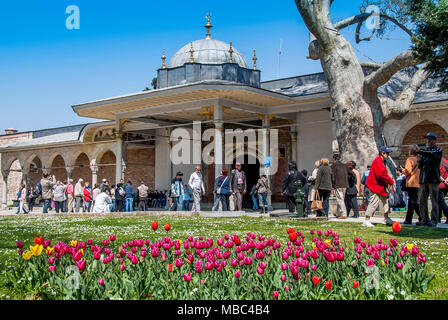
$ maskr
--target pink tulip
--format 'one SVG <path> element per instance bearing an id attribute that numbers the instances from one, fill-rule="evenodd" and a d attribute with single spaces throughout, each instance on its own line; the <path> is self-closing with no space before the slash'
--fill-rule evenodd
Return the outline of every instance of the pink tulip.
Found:
<path id="1" fill-rule="evenodd" d="M 49 264 L 53 264 L 55 260 L 55 257 L 50 257 L 48 260 Z"/>
<path id="2" fill-rule="evenodd" d="M 138 262 L 138 257 L 134 255 L 133 255 L 131 259 L 132 264 L 137 264 Z"/>
<path id="3" fill-rule="evenodd" d="M 252 263 L 252 261 L 251 257 L 245 257 L 244 260 L 244 264 L 247 265 L 251 265 Z"/>
<path id="4" fill-rule="evenodd" d="M 273 291 L 272 296 L 275 298 L 273 299 L 278 299 L 279 294 L 278 291 Z"/>
<path id="5" fill-rule="evenodd" d="M 51 265 L 48 267 L 49 271 L 49 272 L 53 272 L 55 270 L 55 266 L 53 265 Z"/>
<path id="6" fill-rule="evenodd" d="M 264 270 L 265 268 L 266 270 L 267 264 L 265 262 L 260 262 L 260 268 Z"/>
<path id="7" fill-rule="evenodd" d="M 125 269 L 125 265 L 124 264 L 120 264 L 119 269 L 120 271 L 124 271 Z"/>
<path id="8" fill-rule="evenodd" d="M 399 262 L 396 264 L 397 269 L 401 270 L 403 267 L 403 263 Z"/>
<path id="9" fill-rule="evenodd" d="M 236 270 L 235 272 L 235 276 L 236 278 L 240 278 L 241 274 L 239 270 Z"/>
<path id="10" fill-rule="evenodd" d="M 115 241 L 116 240 L 116 236 L 114 233 L 113 235 L 109 235 L 111 236 L 109 237 L 110 241 Z"/>
<path id="11" fill-rule="evenodd" d="M 102 242 L 104 246 L 108 246 L 109 244 L 109 240 L 105 239 L 106 240 L 102 240 L 104 241 Z"/>
<path id="12" fill-rule="evenodd" d="M 257 273 L 261 275 L 265 272 L 264 271 L 262 268 L 258 267 L 257 269 Z"/>
<path id="13" fill-rule="evenodd" d="M 282 270 L 286 270 L 287 268 L 287 263 L 283 263 L 282 262 L 281 267 Z"/>
<path id="14" fill-rule="evenodd" d="M 81 261 L 77 261 L 76 264 L 79 270 L 81 271 L 85 270 L 86 266 L 86 260 L 79 260 Z"/>
<path id="15" fill-rule="evenodd" d="M 281 280 L 282 282 L 286 281 L 286 275 L 282 274 L 281 276 Z"/>
<path id="16" fill-rule="evenodd" d="M 91 245 L 93 241 L 91 241 L 93 240 L 89 238 L 88 240 L 87 238 L 87 244 L 90 245 Z"/>
<path id="17" fill-rule="evenodd" d="M 184 273 L 183 277 L 186 282 L 189 282 L 191 279 L 191 273 Z"/>
<path id="18" fill-rule="evenodd" d="M 180 268 L 182 266 L 183 262 L 181 258 L 177 258 L 179 259 L 175 259 L 175 264 L 177 268 Z"/>
<path id="19" fill-rule="evenodd" d="M 285 287 L 286 292 L 287 290 L 288 292 L 290 288 L 287 284 Z"/>
<path id="20" fill-rule="evenodd" d="M 98 284 L 100 285 L 104 285 L 104 280 L 105 279 L 101 278 L 98 280 Z"/>

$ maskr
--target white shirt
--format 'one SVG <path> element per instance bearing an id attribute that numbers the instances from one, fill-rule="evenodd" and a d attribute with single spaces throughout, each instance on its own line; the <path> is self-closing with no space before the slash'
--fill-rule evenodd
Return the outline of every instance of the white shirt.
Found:
<path id="1" fill-rule="evenodd" d="M 203 192 L 205 192 L 204 183 L 203 185 L 202 175 L 195 172 L 193 172 L 190 177 L 188 184 L 189 185 L 191 189 L 202 189 Z"/>
<path id="2" fill-rule="evenodd" d="M 106 213 L 110 212 L 110 208 L 109 205 L 112 201 L 109 195 L 104 192 L 101 192 L 96 198 L 95 204 L 93 208 L 93 212 L 96 213 Z"/>

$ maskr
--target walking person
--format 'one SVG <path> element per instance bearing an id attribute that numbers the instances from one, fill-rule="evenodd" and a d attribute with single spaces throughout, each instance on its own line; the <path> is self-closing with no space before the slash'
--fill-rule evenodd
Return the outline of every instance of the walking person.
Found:
<path id="1" fill-rule="evenodd" d="M 18 209 L 19 209 L 17 213 L 19 214 L 23 212 L 25 214 L 27 214 L 29 211 L 26 206 L 26 201 L 27 193 L 26 189 L 25 184 L 21 184 L 19 188 L 18 195 L 19 205 Z"/>
<path id="2" fill-rule="evenodd" d="M 135 191 L 132 185 L 132 182 L 130 181 L 129 180 L 124 188 L 125 196 L 125 212 L 131 212 L 133 211 L 134 195 Z"/>
<path id="3" fill-rule="evenodd" d="M 407 211 L 405 220 L 402 224 L 412 224 L 413 214 L 416 213 L 420 222 L 420 212 L 418 196 L 418 191 L 420 186 L 419 182 L 420 170 L 418 167 L 418 159 L 417 157 L 419 149 L 418 145 L 414 145 L 410 147 L 409 156 L 406 161 L 405 166 L 401 172 L 405 175 L 406 179 L 406 191 L 408 195 Z"/>
<path id="4" fill-rule="evenodd" d="M 201 192 L 202 190 L 202 195 L 205 196 L 205 190 L 201 172 L 201 168 L 200 166 L 196 166 L 195 168 L 195 172 L 192 173 L 189 180 L 188 184 L 192 191 L 193 195 L 193 202 L 192 211 L 197 212 L 201 211 L 200 210 Z"/>
<path id="5" fill-rule="evenodd" d="M 303 207 L 303 212 L 305 217 L 311 214 L 311 204 L 309 200 L 308 199 L 310 191 L 310 184 L 308 181 L 308 171 L 305 169 L 301 170 L 301 172 L 306 179 L 305 185 L 302 188 L 303 194 L 304 192 Z"/>
<path id="6" fill-rule="evenodd" d="M 267 177 L 265 174 L 260 174 L 260 177 L 257 182 L 256 187 L 256 191 L 258 196 L 260 209 L 260 213 L 268 213 L 268 206 L 267 197 L 269 189 L 269 187 Z"/>
<path id="7" fill-rule="evenodd" d="M 250 194 L 250 195 L 252 199 L 253 204 L 252 209 L 254 211 L 258 211 L 259 208 L 258 207 L 257 195 L 256 184 L 254 184 L 251 189 Z"/>
<path id="8" fill-rule="evenodd" d="M 379 148 L 379 154 L 372 163 L 368 177 L 366 181 L 366 186 L 370 192 L 370 201 L 365 214 L 366 216 L 362 226 L 370 227 L 374 227 L 370 220 L 373 216 L 380 203 L 383 205 L 384 216 L 386 225 L 392 225 L 393 221 L 389 217 L 388 193 L 389 188 L 395 184 L 395 182 L 388 174 L 385 163 L 390 154 L 391 150 L 384 146 Z"/>
<path id="9" fill-rule="evenodd" d="M 329 165 L 329 160 L 326 158 L 322 158 L 320 161 L 320 165 L 316 177 L 315 189 L 322 201 L 322 210 L 316 211 L 316 216 L 320 217 L 324 216 L 328 218 L 329 208 L 329 198 L 333 187 L 332 183 L 333 179 L 333 172 Z"/>
<path id="10" fill-rule="evenodd" d="M 66 187 L 65 192 L 67 200 L 67 206 L 66 211 L 70 213 L 71 212 L 73 212 L 74 193 L 73 179 L 69 179 L 67 184 Z"/>
<path id="11" fill-rule="evenodd" d="M 191 197 L 192 193 L 187 184 L 185 184 L 184 187 L 184 193 L 182 209 L 184 211 L 189 211 L 189 204 Z"/>
<path id="12" fill-rule="evenodd" d="M 333 157 L 333 163 L 331 167 L 333 174 L 333 187 L 335 191 L 337 206 L 335 216 L 339 219 L 347 219 L 347 211 L 345 203 L 345 195 L 346 191 L 349 186 L 348 180 L 348 176 L 354 174 L 349 170 L 348 166 L 340 161 L 340 156 L 335 154 Z"/>
<path id="13" fill-rule="evenodd" d="M 85 182 L 85 184 L 83 190 L 84 199 L 83 197 L 84 208 L 84 212 L 88 214 L 91 210 L 93 198 L 93 191 L 89 183 L 90 182 Z"/>
<path id="14" fill-rule="evenodd" d="M 230 184 L 230 180 L 228 175 L 228 171 L 225 167 L 219 176 L 215 179 L 214 190 L 215 198 L 214 205 L 211 211 L 218 211 L 219 203 L 221 203 L 222 211 L 228 211 L 229 209 Z"/>
<path id="15" fill-rule="evenodd" d="M 184 188 L 182 179 L 183 175 L 183 173 L 181 172 L 177 172 L 176 177 L 172 180 L 171 187 L 171 192 L 173 200 L 173 202 L 169 209 L 171 211 L 181 211 L 182 209 L 182 204 L 184 192 Z"/>
<path id="16" fill-rule="evenodd" d="M 76 184 L 74 189 L 75 203 L 75 212 L 79 213 L 84 207 L 83 201 L 84 197 L 84 188 L 83 184 L 84 182 L 82 178 L 80 178 Z"/>
<path id="17" fill-rule="evenodd" d="M 234 211 L 241 211 L 243 207 L 243 198 L 246 193 L 247 189 L 247 182 L 246 175 L 244 171 L 242 171 L 242 167 L 240 162 L 235 162 L 235 169 L 232 170 L 230 177 L 230 193 L 234 195 L 236 200 L 235 205 Z"/>
<path id="18" fill-rule="evenodd" d="M 53 191 L 53 197 L 55 205 L 55 209 L 56 213 L 62 212 L 61 213 L 65 211 L 64 207 L 65 193 L 65 187 L 61 181 L 57 181 Z"/>
<path id="19" fill-rule="evenodd" d="M 350 211 L 353 210 L 353 217 L 358 219 L 359 215 L 358 198 L 358 193 L 359 193 L 357 176 L 354 172 L 354 168 L 353 161 L 348 161 L 347 166 L 352 174 L 349 174 L 348 179 L 349 186 L 346 191 L 345 198 L 345 203 L 347 214 L 348 217 L 350 215 Z"/>
<path id="20" fill-rule="evenodd" d="M 42 189 L 42 198 L 44 203 L 43 208 L 43 213 L 46 214 L 51 207 L 51 203 L 53 195 L 53 189 L 56 184 L 56 180 L 54 175 L 50 177 L 50 174 L 46 173 L 43 176 L 43 180 L 42 178 L 40 182 Z"/>
<path id="21" fill-rule="evenodd" d="M 27 195 L 28 207 L 29 212 L 32 212 L 33 210 L 34 205 L 35 201 L 39 195 L 38 194 L 37 190 L 30 187 Z"/>
<path id="22" fill-rule="evenodd" d="M 442 156 L 442 149 L 437 144 L 437 135 L 431 132 L 426 135 L 426 149 L 421 149 L 417 152 L 421 157 L 419 164 L 420 174 L 419 181 L 420 185 L 418 195 L 421 221 L 416 224 L 420 226 L 425 225 L 431 227 L 436 227 L 439 220 L 439 202 L 438 198 L 439 194 L 439 185 L 441 181 L 440 176 L 440 167 Z M 431 197 L 431 204 L 432 208 L 431 213 L 431 220 L 429 220 L 428 213 L 428 197 Z"/>
<path id="23" fill-rule="evenodd" d="M 314 201 L 315 193 L 316 190 L 315 185 L 317 174 L 319 168 L 321 163 L 320 160 L 317 160 L 314 165 L 315 167 L 311 175 L 307 180 L 310 187 L 308 195 L 308 201 L 310 204 L 310 214 L 312 213 L 311 210 L 311 203 Z"/>
<path id="24" fill-rule="evenodd" d="M 287 206 L 290 213 L 294 213 L 296 209 L 296 204 L 294 195 L 297 191 L 298 186 L 297 185 L 297 181 L 301 181 L 303 187 L 306 183 L 306 179 L 301 172 L 297 170 L 297 166 L 295 162 L 291 161 L 288 165 L 288 171 L 285 175 L 282 182 L 282 194 L 286 196 L 287 200 Z"/>
<path id="25" fill-rule="evenodd" d="M 445 224 L 448 224 L 448 206 L 445 201 L 445 198 L 447 194 L 448 188 L 448 160 L 444 158 L 442 158 L 440 167 L 441 177 L 441 182 L 439 185 L 439 209 L 440 207 L 439 223 L 441 223 L 441 218 L 443 212 L 444 216 L 445 214 L 446 220 Z"/>
<path id="26" fill-rule="evenodd" d="M 124 180 L 121 179 L 119 183 L 117 184 L 115 192 L 116 206 L 116 212 L 124 212 L 125 210 L 125 197 L 124 184 Z"/>
<path id="27" fill-rule="evenodd" d="M 143 181 L 142 181 L 139 187 L 137 188 L 139 200 L 139 204 L 138 206 L 140 211 L 146 211 L 147 209 L 148 193 L 149 187 L 146 186 Z"/>

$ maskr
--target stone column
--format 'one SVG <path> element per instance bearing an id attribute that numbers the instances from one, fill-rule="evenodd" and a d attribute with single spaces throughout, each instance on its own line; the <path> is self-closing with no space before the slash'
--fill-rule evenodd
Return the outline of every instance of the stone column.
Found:
<path id="1" fill-rule="evenodd" d="M 7 208 L 7 191 L 8 183 L 7 183 L 9 172 L 2 171 L 2 177 L 3 181 L 2 190 L 2 200 L 1 207 L 3 210 Z"/>
<path id="2" fill-rule="evenodd" d="M 215 173 L 215 177 L 218 176 L 223 168 L 223 134 L 222 111 L 222 107 L 218 102 L 214 107 L 215 134 L 214 141 L 214 153 Z"/>
<path id="3" fill-rule="evenodd" d="M 264 157 L 263 161 L 265 160 L 267 156 L 270 156 L 270 115 L 265 114 L 262 123 L 263 127 L 266 131 L 266 135 L 264 137 L 264 141 L 263 141 L 265 153 L 264 151 Z M 270 188 L 269 192 L 268 190 L 267 200 L 270 212 L 272 210 L 273 210 L 271 201 L 273 185 L 272 184 L 272 180 L 270 174 L 269 175 L 270 170 L 268 168 L 267 173 L 268 184 Z M 264 166 L 264 163 L 262 163 L 261 166 Z"/>
<path id="4" fill-rule="evenodd" d="M 117 134 L 117 138 L 116 143 L 117 144 L 116 151 L 116 184 L 118 184 L 123 177 L 123 132 L 122 134 L 121 132 Z"/>
<path id="5" fill-rule="evenodd" d="M 170 149 L 170 145 L 169 136 L 165 129 L 156 129 L 155 154 L 155 189 L 160 190 L 167 190 L 171 180 L 171 170 Z"/>
<path id="6" fill-rule="evenodd" d="M 74 168 L 75 167 L 68 166 L 66 167 L 67 177 L 67 183 L 68 181 L 68 180 L 72 179 L 72 175 Z"/>
<path id="7" fill-rule="evenodd" d="M 297 164 L 298 160 L 298 156 L 297 139 L 297 133 L 296 122 L 294 121 L 292 126 L 291 127 L 291 144 L 292 148 L 291 153 L 291 160 L 296 162 Z"/>
<path id="8" fill-rule="evenodd" d="M 97 185 L 98 179 L 98 166 L 96 165 L 94 165 L 90 167 L 92 172 L 92 182 L 91 184 L 93 190 L 94 187 L 96 183 Z"/>

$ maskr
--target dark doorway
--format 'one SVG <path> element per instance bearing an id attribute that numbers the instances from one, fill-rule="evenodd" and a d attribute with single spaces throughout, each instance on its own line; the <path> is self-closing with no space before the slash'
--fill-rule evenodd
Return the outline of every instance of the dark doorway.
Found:
<path id="1" fill-rule="evenodd" d="M 252 188 L 257 182 L 259 178 L 260 166 L 259 160 L 251 156 L 250 158 L 246 153 L 244 156 L 244 162 L 242 158 L 234 159 L 232 167 L 232 171 L 235 167 L 235 163 L 238 161 L 241 162 L 242 171 L 246 172 L 247 186 L 246 194 L 243 199 L 243 208 L 253 209 L 253 201 L 250 192 Z M 251 164 L 249 164 L 249 159 L 251 160 Z M 253 163 L 254 159 L 256 163 Z"/>

